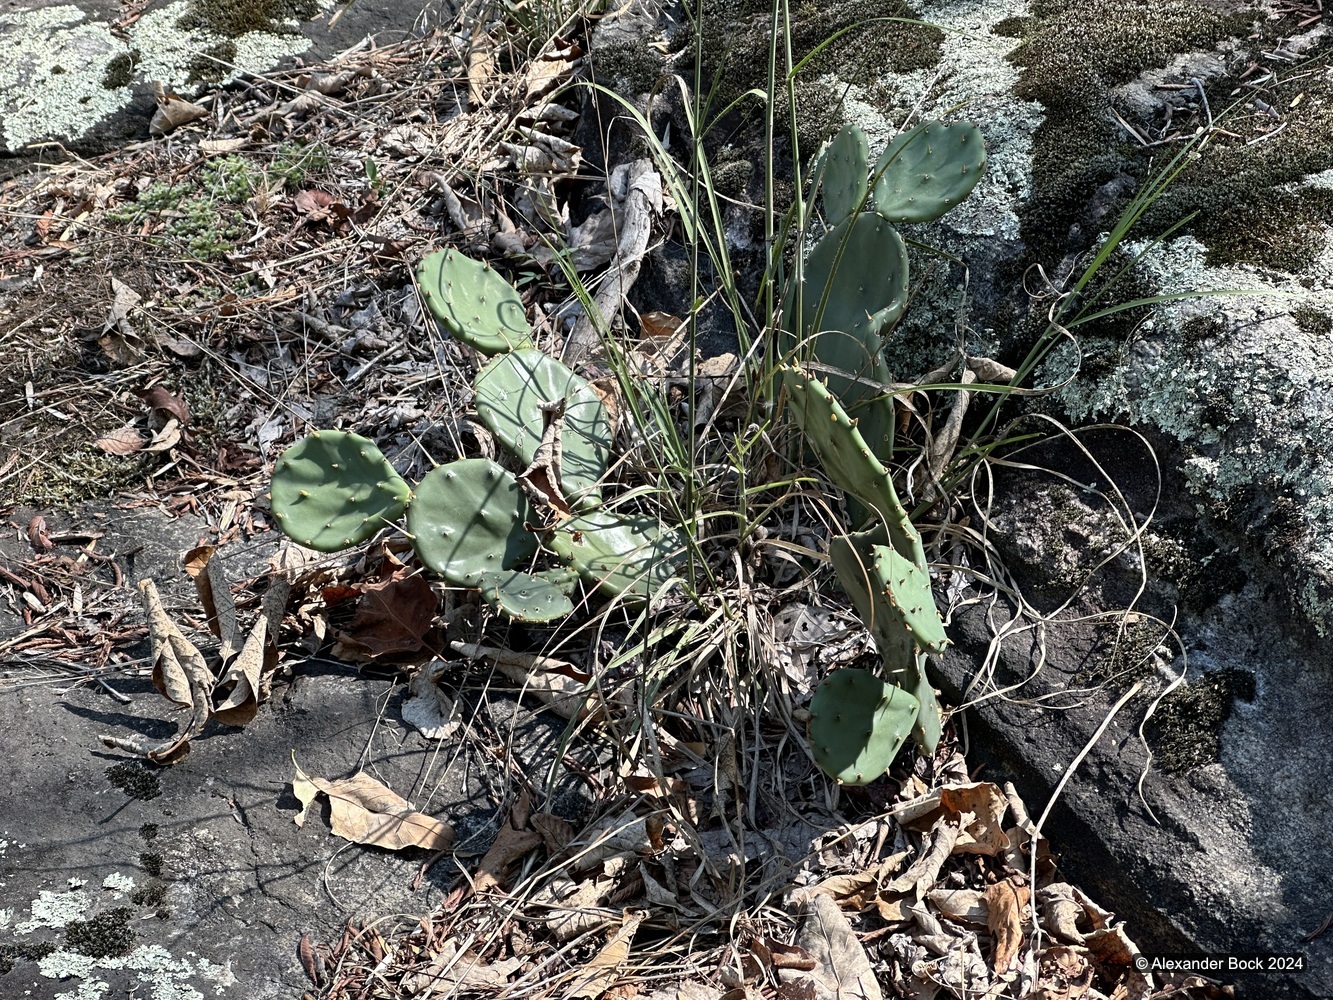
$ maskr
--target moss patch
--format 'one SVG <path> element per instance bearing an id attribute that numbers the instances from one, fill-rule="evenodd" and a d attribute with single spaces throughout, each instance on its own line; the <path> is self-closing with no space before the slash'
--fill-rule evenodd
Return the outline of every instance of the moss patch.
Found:
<path id="1" fill-rule="evenodd" d="M 138 761 L 124 761 L 107 768 L 105 773 L 108 780 L 112 785 L 134 798 L 146 801 L 158 797 L 161 793 L 161 786 L 157 773 Z"/>
<path id="2" fill-rule="evenodd" d="M 1333 315 L 1325 311 L 1309 305 L 1303 305 L 1293 310 L 1292 316 L 1302 331 L 1317 336 L 1327 336 L 1333 333 Z"/>
<path id="3" fill-rule="evenodd" d="M 102 83 L 103 89 L 112 90 L 127 86 L 132 82 L 135 68 L 139 60 L 139 53 L 137 49 L 115 55 L 109 63 L 104 72 Z"/>
<path id="4" fill-rule="evenodd" d="M 1237 670 L 1219 670 L 1183 685 L 1162 701 L 1145 730 L 1154 747 L 1157 763 L 1165 773 L 1180 773 L 1217 761 L 1220 750 L 1220 728 L 1231 715 L 1236 698 L 1251 701 L 1255 695 L 1254 674 Z"/>
<path id="5" fill-rule="evenodd" d="M 128 954 L 134 948 L 135 934 L 129 925 L 134 913 L 129 907 L 116 907 L 87 920 L 72 921 L 65 927 L 67 949 L 94 958 L 104 958 Z"/>
<path id="6" fill-rule="evenodd" d="M 192 0 L 186 14 L 178 21 L 178 26 L 187 31 L 204 31 L 230 38 L 237 38 L 250 32 L 262 32 L 271 34 L 294 33 L 291 22 L 311 20 L 319 11 L 318 3 L 313 0 Z"/>
<path id="7" fill-rule="evenodd" d="M 824 74 L 835 74 L 840 81 L 872 87 L 886 74 L 933 68 L 939 63 L 944 32 L 932 26 L 891 21 L 884 18 L 919 19 L 919 15 L 903 0 L 837 0 L 826 4 L 803 3 L 792 8 L 791 39 L 793 59 L 798 62 L 820 49 L 803 69 L 797 85 L 798 131 L 802 147 L 812 150 L 841 124 L 840 94 L 822 94 L 814 80 Z M 703 79 L 717 84 L 713 106 L 722 109 L 749 89 L 766 87 L 771 39 L 771 6 L 767 0 L 703 0 L 702 17 L 709 30 L 701 42 Z M 692 53 L 695 43 L 693 29 L 681 31 L 679 49 Z M 845 29 L 845 34 L 823 49 L 819 47 Z M 776 108 L 780 116 L 786 114 L 784 101 Z"/>
<path id="8" fill-rule="evenodd" d="M 6 944 L 0 945 L 0 976 L 12 972 L 17 962 L 21 961 L 30 962 L 37 962 L 56 951 L 58 946 L 52 942 L 26 944 Z"/>

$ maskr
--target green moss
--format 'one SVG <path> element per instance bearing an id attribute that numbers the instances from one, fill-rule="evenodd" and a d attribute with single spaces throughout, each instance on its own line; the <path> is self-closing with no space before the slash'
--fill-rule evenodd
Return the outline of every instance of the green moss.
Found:
<path id="1" fill-rule="evenodd" d="M 135 934 L 129 925 L 134 913 L 129 907 L 116 907 L 87 920 L 73 920 L 65 927 L 66 945 L 69 950 L 94 958 L 121 956 L 129 953 L 134 947 Z"/>
<path id="2" fill-rule="evenodd" d="M 154 878 L 161 878 L 163 870 L 163 863 L 164 859 L 162 853 L 155 851 L 145 851 L 140 853 L 139 857 L 140 863 L 147 874 Z"/>
<path id="3" fill-rule="evenodd" d="M 137 905 L 148 907 L 156 907 L 165 900 L 167 891 L 166 885 L 162 882 L 155 879 L 146 885 L 136 889 L 131 895 L 131 901 Z"/>
<path id="4" fill-rule="evenodd" d="M 6 944 L 0 945 L 0 975 L 8 974 L 13 971 L 17 962 L 21 961 L 32 962 L 37 962 L 56 951 L 58 946 L 52 942 L 25 944 Z"/>
<path id="5" fill-rule="evenodd" d="M 108 780 L 112 785 L 134 798 L 147 801 L 157 797 L 161 794 L 161 785 L 156 771 L 138 761 L 123 761 L 107 768 L 105 773 Z"/>
<path id="6" fill-rule="evenodd" d="M 127 86 L 132 82 L 135 68 L 139 60 L 139 53 L 136 49 L 128 52 L 124 52 L 117 55 L 109 62 L 103 76 L 102 83 L 103 89 L 112 90 Z"/>
<path id="7" fill-rule="evenodd" d="M 147 842 L 151 842 L 157 838 L 159 831 L 158 823 L 145 823 L 140 826 L 139 833 L 140 837 Z"/>
<path id="8" fill-rule="evenodd" d="M 1220 728 L 1231 715 L 1236 698 L 1251 701 L 1255 694 L 1254 674 L 1237 670 L 1218 670 L 1183 685 L 1164 699 L 1145 728 L 1159 765 L 1165 773 L 1181 773 L 1217 760 L 1220 749 Z"/>
<path id="9" fill-rule="evenodd" d="M 992 34 L 1001 37 L 1022 38 L 1036 30 L 1039 24 L 1036 18 L 1028 16 L 1012 16 L 998 21 L 991 29 Z"/>
<path id="10" fill-rule="evenodd" d="M 663 74 L 663 65 L 660 53 L 643 45 L 640 41 L 626 41 L 604 45 L 597 48 L 591 60 L 593 76 L 598 83 L 622 94 L 637 95 L 652 92 L 656 87 Z"/>
<path id="11" fill-rule="evenodd" d="M 1327 336 L 1333 333 L 1333 314 L 1307 304 L 1298 307 L 1292 311 L 1292 317 L 1303 332 L 1317 336 Z"/>
<path id="12" fill-rule="evenodd" d="M 212 83 L 221 82 L 229 76 L 237 58 L 237 49 L 234 41 L 228 39 L 208 47 L 197 53 L 187 66 L 186 81 L 191 84 Z"/>
<path id="13" fill-rule="evenodd" d="M 819 50 L 803 69 L 797 84 L 798 132 L 802 146 L 811 150 L 841 124 L 841 94 L 813 82 L 822 74 L 833 74 L 842 82 L 871 87 L 887 74 L 934 68 L 940 61 L 943 31 L 927 25 L 890 21 L 885 18 L 917 19 L 918 15 L 904 0 L 837 0 L 822 5 L 808 2 L 793 6 L 790 33 L 793 59 L 799 61 Z M 703 0 L 702 18 L 708 29 L 701 41 L 703 79 L 717 84 L 712 107 L 721 109 L 752 88 L 766 88 L 771 40 L 771 5 L 765 0 Z M 688 58 L 696 46 L 692 29 L 679 32 L 680 48 Z M 781 117 L 787 114 L 784 101 L 776 110 Z"/>
<path id="14" fill-rule="evenodd" d="M 1085 658 L 1080 668 L 1069 680 L 1074 688 L 1108 686 L 1119 691 L 1136 681 L 1152 675 L 1156 668 L 1155 652 L 1167 636 L 1167 629 L 1155 621 L 1141 619 L 1127 622 L 1122 629 L 1118 622 L 1112 622 L 1101 629 L 1096 643 Z"/>
<path id="15" fill-rule="evenodd" d="M 250 32 L 262 32 L 271 34 L 292 33 L 296 30 L 290 23 L 310 20 L 319 13 L 317 0 L 191 0 L 187 11 L 177 23 L 184 31 L 201 31 L 233 39 Z"/>

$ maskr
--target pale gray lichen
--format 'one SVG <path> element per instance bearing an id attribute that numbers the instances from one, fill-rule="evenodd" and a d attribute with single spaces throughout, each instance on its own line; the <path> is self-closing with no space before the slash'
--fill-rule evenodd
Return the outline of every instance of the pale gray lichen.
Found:
<path id="1" fill-rule="evenodd" d="M 102 888 L 115 892 L 118 896 L 132 891 L 135 887 L 135 879 L 131 876 L 118 872 L 114 872 L 104 878 L 102 882 Z"/>
<path id="2" fill-rule="evenodd" d="M 219 67 L 217 83 L 226 83 L 242 74 L 263 72 L 309 48 L 309 41 L 296 31 L 249 31 L 231 40 L 203 27 L 181 27 L 191 8 L 188 0 L 179 0 L 148 12 L 127 29 L 125 38 L 113 36 L 108 22 L 90 19 L 80 8 L 69 4 L 0 15 L 0 146 L 12 152 L 34 142 L 58 137 L 77 138 L 99 121 L 128 105 L 134 91 L 131 85 L 106 87 L 108 67 L 116 60 L 131 61 L 135 80 L 160 82 L 167 90 L 190 93 L 191 71 L 204 52 L 216 51 L 225 42 L 235 54 L 230 66 Z M 332 6 L 332 0 L 318 0 L 321 10 Z"/>
<path id="3" fill-rule="evenodd" d="M 1111 418 L 1151 427 L 1188 445 L 1195 453 L 1182 466 L 1187 481 L 1205 509 L 1215 512 L 1256 490 L 1275 499 L 1288 496 L 1295 522 L 1282 529 L 1286 539 L 1270 539 L 1307 571 L 1293 577 L 1292 598 L 1316 629 L 1326 636 L 1333 628 L 1327 581 L 1333 578 L 1333 463 L 1322 446 L 1333 434 L 1333 338 L 1301 329 L 1290 314 L 1297 304 L 1314 303 L 1326 308 L 1333 302 L 1333 239 L 1312 271 L 1301 277 L 1283 276 L 1245 266 L 1206 264 L 1206 247 L 1192 236 L 1173 239 L 1142 259 L 1147 278 L 1164 294 L 1209 289 L 1265 289 L 1270 295 L 1205 297 L 1169 304 L 1139 330 L 1133 343 L 1123 345 L 1120 362 L 1093 378 L 1081 378 L 1058 395 L 1063 408 L 1076 420 Z M 1185 334 L 1191 322 L 1209 321 L 1216 333 L 1200 342 Z M 1147 242 L 1127 246 L 1131 254 L 1147 249 Z M 1056 357 L 1051 363 L 1054 370 L 1069 360 Z"/>
<path id="4" fill-rule="evenodd" d="M 41 928 L 56 928 L 63 927 L 71 921 L 83 918 L 91 906 L 91 901 L 85 891 L 77 887 L 65 892 L 54 892 L 47 890 L 41 890 L 37 899 L 30 904 L 30 919 L 18 923 L 15 927 L 16 933 L 27 934 Z"/>
<path id="5" fill-rule="evenodd" d="M 102 80 L 114 57 L 128 51 L 125 44 L 112 36 L 107 23 L 87 20 L 83 10 L 71 4 L 0 14 L 0 143 L 11 152 L 38 140 L 81 134 L 94 123 L 124 106 L 131 96 L 129 87 L 105 88 Z M 57 65 L 65 72 L 51 72 Z"/>
<path id="6" fill-rule="evenodd" d="M 97 975 L 103 971 L 132 970 L 141 985 L 148 987 L 150 1000 L 205 1000 L 197 985 L 219 996 L 237 982 L 228 965 L 220 965 L 203 958 L 177 958 L 160 945 L 144 945 L 121 957 L 92 958 L 70 951 L 58 950 L 39 960 L 37 969 L 43 977 L 60 980 L 76 978 L 83 980 L 78 988 L 60 996 L 69 1000 L 96 1000 L 109 990 L 109 984 Z"/>

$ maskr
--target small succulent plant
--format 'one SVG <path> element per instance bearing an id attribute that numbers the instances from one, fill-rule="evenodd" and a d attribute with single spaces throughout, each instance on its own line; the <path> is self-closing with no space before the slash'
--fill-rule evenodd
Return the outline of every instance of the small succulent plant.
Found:
<path id="1" fill-rule="evenodd" d="M 892 448 L 892 406 L 878 387 L 890 380 L 883 354 L 885 336 L 906 309 L 909 274 L 906 247 L 894 224 L 937 220 L 969 195 L 984 174 L 986 156 L 983 139 L 974 125 L 926 122 L 894 138 L 870 169 L 866 136 L 854 125 L 845 126 L 822 151 L 813 172 L 821 191 L 829 230 L 816 243 L 804 265 L 803 280 L 789 287 L 783 308 L 788 349 L 806 349 L 814 361 L 830 369 L 829 386 L 847 409 L 860 419 L 863 435 L 877 455 L 888 456 Z"/>
<path id="2" fill-rule="evenodd" d="M 980 133 L 973 125 L 926 122 L 895 138 L 870 168 L 867 138 L 857 126 L 846 126 L 823 148 L 811 172 L 822 195 L 828 230 L 816 243 L 784 300 L 784 330 L 788 352 L 829 373 L 822 382 L 796 364 L 784 370 L 783 381 L 794 418 L 831 481 L 845 492 L 852 521 L 867 528 L 830 539 L 830 558 L 845 591 L 872 634 L 883 663 L 883 676 L 846 668 L 833 671 L 811 701 L 810 738 L 817 763 L 840 782 L 859 785 L 883 775 L 909 733 L 922 748 L 933 753 L 941 734 L 941 713 L 925 670 L 928 655 L 942 653 L 948 641 L 934 601 L 920 537 L 901 504 L 885 464 L 893 449 L 894 408 L 884 388 L 891 380 L 883 352 L 886 335 L 904 312 L 908 297 L 907 249 L 893 224 L 935 220 L 967 198 L 983 174 L 987 156 Z"/>
<path id="3" fill-rule="evenodd" d="M 672 582 L 685 546 L 681 533 L 650 517 L 617 514 L 597 507 L 612 445 L 611 424 L 600 398 L 580 376 L 530 346 L 530 333 L 518 294 L 489 267 L 449 249 L 429 256 L 417 271 L 429 309 L 443 325 L 480 353 L 498 355 L 477 374 L 474 390 L 479 416 L 518 465 L 532 464 L 546 435 L 547 412 L 553 405 L 560 415 L 559 501 L 580 513 L 546 527 L 515 474 L 489 459 L 461 459 L 434 468 L 413 491 L 372 442 L 353 433 L 317 430 L 285 451 L 275 465 L 271 494 L 275 521 L 293 541 L 323 551 L 336 551 L 364 542 L 406 512 L 406 526 L 420 561 L 452 584 L 474 588 L 494 610 L 514 620 L 546 622 L 573 612 L 572 596 L 580 581 L 605 595 L 627 601 L 650 600 Z M 532 571 L 541 551 L 553 552 L 560 564 Z"/>

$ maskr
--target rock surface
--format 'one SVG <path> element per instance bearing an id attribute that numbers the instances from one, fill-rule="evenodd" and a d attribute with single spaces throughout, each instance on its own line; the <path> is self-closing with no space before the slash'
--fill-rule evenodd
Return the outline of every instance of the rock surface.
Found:
<path id="1" fill-rule="evenodd" d="M 186 95 L 248 73 L 266 72 L 295 57 L 326 58 L 372 35 L 381 43 L 395 40 L 430 23 L 453 16 L 453 6 L 404 2 L 354 4 L 330 27 L 338 5 L 330 0 L 152 0 L 136 18 L 110 0 L 82 0 L 78 3 L 12 1 L 0 6 L 0 154 L 16 153 L 33 144 L 61 140 L 81 150 L 98 152 L 147 136 L 147 122 L 155 109 L 150 83 Z"/>
<path id="2" fill-rule="evenodd" d="M 338 940 L 348 917 L 366 921 L 431 912 L 460 877 L 456 861 L 444 858 L 418 878 L 429 853 L 415 848 L 397 853 L 348 843 L 329 832 L 327 805 L 314 805 L 302 829 L 292 822 L 300 806 L 291 791 L 293 755 L 306 773 L 336 780 L 364 770 L 427 813 L 453 824 L 462 850 L 486 850 L 521 774 L 541 789 L 564 736 L 562 720 L 521 707 L 501 690 L 478 691 L 487 677 L 460 677 L 462 719 L 496 740 L 429 740 L 402 720 L 403 682 L 365 676 L 346 664 L 292 657 L 293 675 L 245 730 L 212 725 L 181 763 L 161 769 L 102 747 L 99 734 L 167 738 L 176 728 L 171 711 L 147 679 L 111 682 L 131 702 L 122 704 L 96 684 L 0 686 L 0 753 L 7 762 L 7 779 L 0 788 L 0 995 L 48 1000 L 62 996 L 294 997 L 311 988 L 296 953 L 302 933 L 317 942 Z M 122 536 L 154 541 L 137 568 L 158 578 L 167 596 L 180 584 L 177 543 L 192 545 L 197 524 L 165 521 L 149 512 L 120 527 Z M 576 821 L 591 802 L 576 779 L 560 779 L 545 807 Z M 184 599 L 167 607 L 194 607 L 193 595 L 183 587 Z"/>

